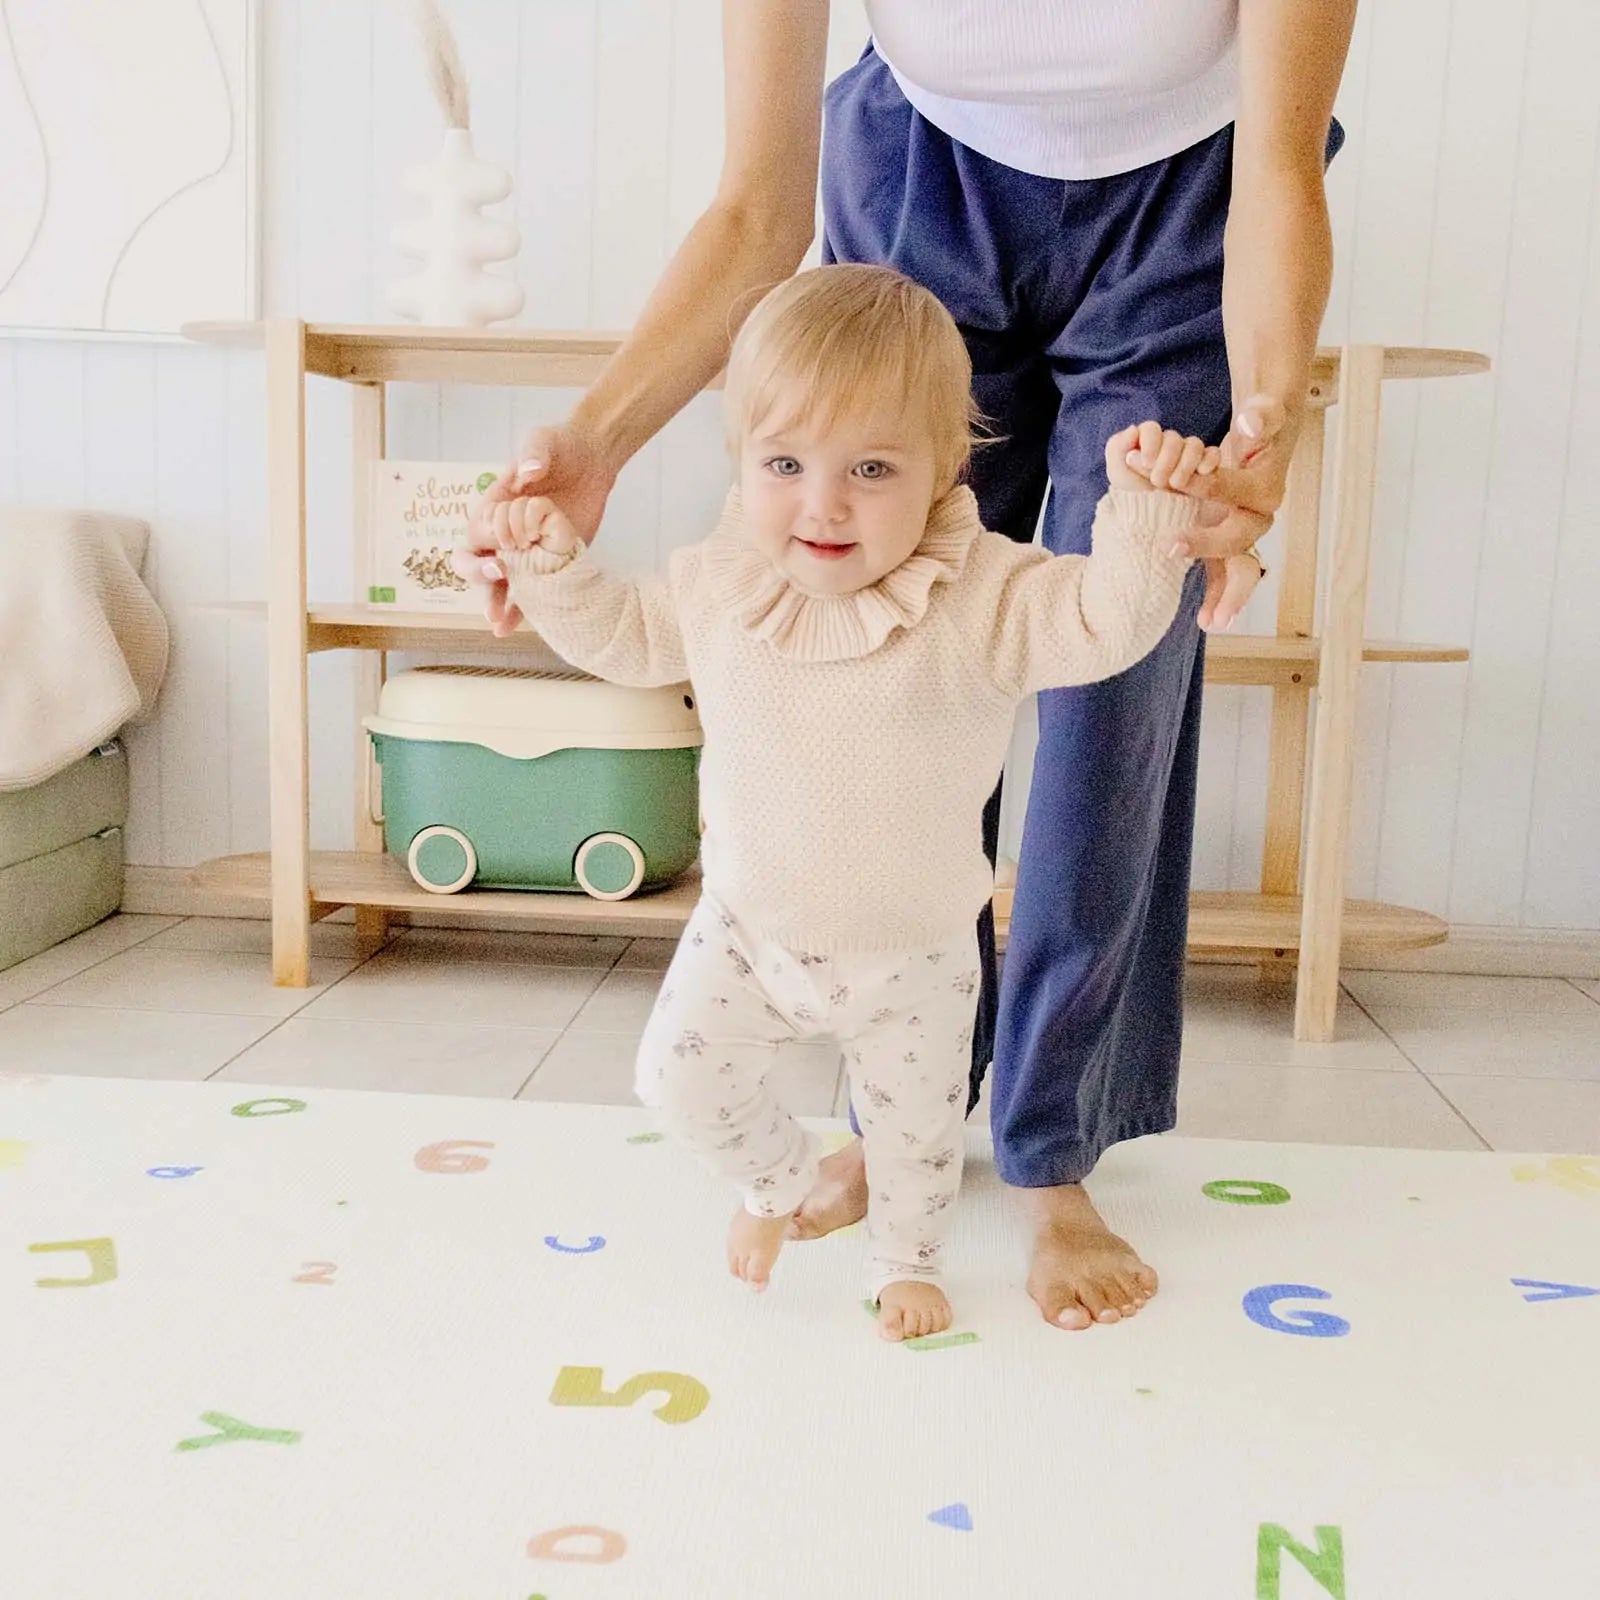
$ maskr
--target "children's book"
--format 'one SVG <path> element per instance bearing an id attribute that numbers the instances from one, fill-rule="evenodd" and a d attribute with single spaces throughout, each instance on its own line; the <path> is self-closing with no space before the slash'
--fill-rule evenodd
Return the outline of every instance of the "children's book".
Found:
<path id="1" fill-rule="evenodd" d="M 450 557 L 466 540 L 469 518 L 482 495 L 500 475 L 501 467 L 471 463 L 382 460 L 372 463 L 372 517 L 367 563 L 366 602 L 406 610 L 448 610 L 476 614 L 482 610 L 483 594 L 455 572 Z"/>

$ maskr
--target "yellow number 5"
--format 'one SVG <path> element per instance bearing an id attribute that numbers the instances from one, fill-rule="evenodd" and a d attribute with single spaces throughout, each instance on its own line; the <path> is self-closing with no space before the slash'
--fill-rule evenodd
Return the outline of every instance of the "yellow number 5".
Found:
<path id="1" fill-rule="evenodd" d="M 612 1392 L 603 1388 L 603 1368 L 567 1366 L 561 1368 L 550 1396 L 551 1404 L 567 1406 L 631 1406 L 647 1394 L 662 1393 L 668 1398 L 654 1413 L 662 1421 L 675 1424 L 693 1420 L 705 1410 L 710 1398 L 708 1389 L 693 1377 L 679 1373 L 658 1371 L 637 1375 Z"/>

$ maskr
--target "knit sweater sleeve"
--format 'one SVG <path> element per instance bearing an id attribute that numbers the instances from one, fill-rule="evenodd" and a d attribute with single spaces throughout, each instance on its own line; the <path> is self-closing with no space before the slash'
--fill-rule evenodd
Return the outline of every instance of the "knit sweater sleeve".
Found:
<path id="1" fill-rule="evenodd" d="M 631 581 L 608 574 L 582 549 L 564 561 L 540 548 L 500 556 L 509 578 L 510 596 L 532 626 L 561 657 L 575 667 L 612 682 L 632 687 L 655 687 L 683 682 L 689 675 L 677 604 L 681 563 L 674 563 L 673 576 Z"/>
<path id="2" fill-rule="evenodd" d="M 985 537 L 981 581 L 974 586 L 973 635 L 998 688 L 1019 698 L 1041 689 L 1090 683 L 1119 674 L 1143 658 L 1161 639 L 1175 618 L 1189 559 L 1168 555 L 1172 542 L 1196 521 L 1199 503 L 1177 494 L 1151 491 L 1112 491 L 1103 497 L 1096 511 L 1090 556 L 1058 555 Z"/>

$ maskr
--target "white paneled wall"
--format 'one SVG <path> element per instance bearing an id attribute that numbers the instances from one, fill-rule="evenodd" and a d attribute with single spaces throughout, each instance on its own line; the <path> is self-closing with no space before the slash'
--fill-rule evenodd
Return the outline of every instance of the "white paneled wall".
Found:
<path id="1" fill-rule="evenodd" d="M 1491 378 L 1388 388 L 1370 610 L 1373 633 L 1472 644 L 1470 668 L 1372 669 L 1365 698 L 1352 892 L 1418 904 L 1465 923 L 1600 928 L 1600 632 L 1593 619 L 1600 577 L 1600 94 L 1600 7 L 1591 0 L 1367 0 L 1338 106 L 1350 139 L 1329 178 L 1338 254 L 1325 338 L 1477 347 L 1496 359 Z M 266 844 L 264 662 L 260 629 L 206 613 L 206 602 L 258 598 L 264 589 L 263 389 L 259 355 L 180 345 L 0 341 L 0 500 L 109 506 L 147 516 L 156 528 L 150 573 L 176 633 L 172 674 L 155 724 L 133 734 L 132 862 L 174 866 Z M 449 0 L 472 90 L 477 147 L 515 172 L 528 322 L 547 327 L 624 327 L 714 185 L 722 137 L 718 7 L 709 0 Z M 403 8 L 389 0 L 262 0 L 264 281 L 267 310 L 318 320 L 387 320 L 381 286 L 403 269 L 387 235 L 405 205 L 398 172 L 437 144 L 438 124 Z M 723 488 L 716 399 L 699 400 L 624 472 L 602 540 L 614 563 L 643 569 L 704 529 Z M 1258 869 L 1268 706 L 1263 691 L 1219 688 L 1208 693 L 1195 876 L 1205 886 L 1250 886 Z M 395 386 L 389 406 L 394 454 L 497 459 L 532 422 L 562 415 L 570 394 Z M 345 394 L 319 382 L 311 400 L 312 592 L 331 599 L 351 591 Z M 320 848 L 348 843 L 352 762 L 350 664 L 329 655 L 313 659 L 314 840 Z M 866 35 L 857 0 L 835 7 L 834 68 L 849 64 Z M 1252 618 L 1270 624 L 1271 581 Z"/>

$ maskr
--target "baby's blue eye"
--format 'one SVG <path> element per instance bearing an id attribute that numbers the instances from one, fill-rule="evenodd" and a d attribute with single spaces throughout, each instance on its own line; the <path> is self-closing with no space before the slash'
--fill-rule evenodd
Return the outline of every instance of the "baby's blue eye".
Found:
<path id="1" fill-rule="evenodd" d="M 869 481 L 877 481 L 887 477 L 892 474 L 893 468 L 886 462 L 879 460 L 869 460 L 859 464 L 856 470 L 865 479 Z"/>
<path id="2" fill-rule="evenodd" d="M 801 470 L 800 463 L 793 458 L 787 457 L 771 458 L 765 464 L 769 470 L 781 477 L 792 477 L 798 475 Z"/>

